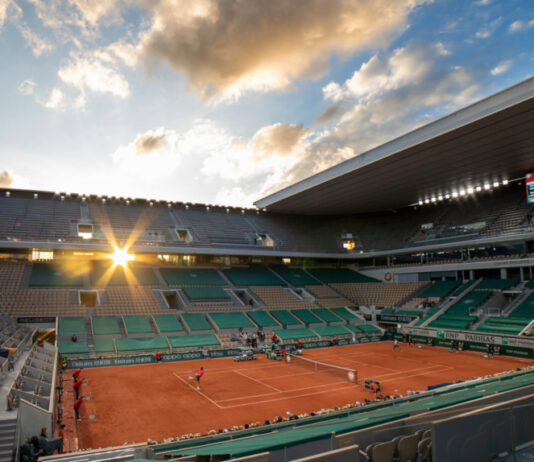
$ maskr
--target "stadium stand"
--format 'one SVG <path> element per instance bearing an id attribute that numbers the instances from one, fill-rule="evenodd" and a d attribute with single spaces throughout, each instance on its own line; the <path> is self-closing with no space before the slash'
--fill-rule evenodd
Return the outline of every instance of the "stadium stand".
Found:
<path id="1" fill-rule="evenodd" d="M 254 326 L 250 320 L 246 317 L 244 313 L 240 312 L 225 312 L 221 313 L 208 313 L 207 316 L 209 316 L 219 330 L 236 329 L 254 328 Z"/>
<path id="2" fill-rule="evenodd" d="M 453 291 L 459 286 L 461 282 L 457 280 L 452 281 L 437 281 L 433 282 L 431 286 L 426 288 L 425 290 L 418 295 L 418 298 L 423 299 L 443 299 Z"/>
<path id="3" fill-rule="evenodd" d="M 355 283 L 363 283 L 380 282 L 375 279 L 356 272 L 346 268 L 314 268 L 307 271 L 321 281 L 326 284 Z"/>
<path id="4" fill-rule="evenodd" d="M 223 270 L 223 272 L 227 278 L 231 280 L 236 286 L 285 286 L 286 284 L 278 277 L 275 274 L 264 267 L 253 267 L 245 268 L 235 267 L 233 268 Z"/>
<path id="5" fill-rule="evenodd" d="M 338 316 L 331 310 L 330 310 L 323 308 L 318 308 L 316 309 L 312 309 L 312 311 L 316 316 L 320 318 L 325 322 L 329 324 L 332 323 L 338 323 L 344 319 L 344 318 Z"/>
<path id="6" fill-rule="evenodd" d="M 199 268 L 191 269 L 169 268 L 164 267 L 159 269 L 160 272 L 169 286 L 226 286 L 227 282 L 222 277 L 216 270 L 212 269 Z"/>
<path id="7" fill-rule="evenodd" d="M 270 312 L 264 311 L 259 310 L 257 311 L 249 311 L 247 314 L 258 327 L 263 328 L 276 327 L 280 327 L 280 324 L 268 313 Z"/>
<path id="8" fill-rule="evenodd" d="M 190 332 L 199 331 L 208 331 L 213 330 L 212 326 L 208 322 L 203 314 L 197 313 L 185 313 L 181 315 L 183 320 L 184 324 Z"/>
<path id="9" fill-rule="evenodd" d="M 170 314 L 164 313 L 166 314 L 156 314 L 152 315 L 153 318 L 158 330 L 163 333 L 168 332 L 183 332 L 183 327 L 180 323 L 176 315 L 174 314 Z"/>
<path id="10" fill-rule="evenodd" d="M 312 277 L 302 269 L 298 268 L 293 268 L 279 265 L 272 268 L 280 275 L 280 276 L 292 285 L 296 287 L 313 286 L 317 286 L 322 284 Z"/>
<path id="11" fill-rule="evenodd" d="M 370 305 L 386 307 L 391 307 L 400 305 L 405 300 L 415 295 L 416 292 L 427 284 L 423 282 L 408 282 L 404 283 L 355 283 L 331 284 L 334 288 L 357 305 Z"/>
<path id="12" fill-rule="evenodd" d="M 270 313 L 283 327 L 297 326 L 302 325 L 302 322 L 298 320 L 295 316 L 292 315 L 290 311 L 282 310 L 271 310 Z"/>

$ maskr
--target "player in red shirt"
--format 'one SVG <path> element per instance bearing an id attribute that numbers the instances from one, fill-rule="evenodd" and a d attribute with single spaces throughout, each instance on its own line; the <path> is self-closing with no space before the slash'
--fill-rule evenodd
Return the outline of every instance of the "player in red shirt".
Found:
<path id="1" fill-rule="evenodd" d="M 204 374 L 204 369 L 205 368 L 201 367 L 196 371 L 197 389 L 198 390 L 200 390 L 199 383 L 200 385 L 200 379 Z"/>
<path id="2" fill-rule="evenodd" d="M 73 405 L 77 421 L 81 421 L 81 420 L 79 412 L 84 396 L 80 396 L 78 400 L 74 402 L 74 405 Z"/>
<path id="3" fill-rule="evenodd" d="M 80 399 L 79 398 L 79 396 L 81 388 L 83 381 L 83 379 L 79 379 L 73 384 L 74 392 L 75 390 L 76 400 Z"/>

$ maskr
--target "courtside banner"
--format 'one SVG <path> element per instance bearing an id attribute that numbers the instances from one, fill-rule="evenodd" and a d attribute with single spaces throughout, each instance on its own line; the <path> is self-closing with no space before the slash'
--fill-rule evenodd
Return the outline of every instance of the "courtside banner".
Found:
<path id="1" fill-rule="evenodd" d="M 525 179 L 526 190 L 527 202 L 530 203 L 534 203 L 534 172 L 531 172 L 526 174 Z"/>
<path id="2" fill-rule="evenodd" d="M 493 334 L 470 333 L 463 331 L 451 331 L 439 329 L 417 328 L 403 327 L 402 332 L 410 335 L 433 338 L 472 342 L 508 346 L 512 346 L 526 348 L 534 348 L 534 339 L 530 339 L 515 337 L 504 336 Z"/>
<path id="3" fill-rule="evenodd" d="M 131 365 L 148 364 L 156 362 L 154 355 L 148 355 L 144 355 L 130 356 L 126 356 L 114 358 L 86 359 L 75 359 L 69 360 L 67 354 L 67 368 L 71 369 L 82 368 L 111 367 L 118 366 Z M 226 350 L 208 350 L 204 355 L 203 351 L 195 351 L 183 353 L 162 353 L 162 362 L 174 362 L 208 358 L 212 358 L 234 356 L 240 354 L 242 350 L 232 349 Z"/>

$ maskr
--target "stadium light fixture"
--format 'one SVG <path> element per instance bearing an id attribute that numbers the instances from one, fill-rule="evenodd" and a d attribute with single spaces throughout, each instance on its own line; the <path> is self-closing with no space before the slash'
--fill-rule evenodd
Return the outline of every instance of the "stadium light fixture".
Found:
<path id="1" fill-rule="evenodd" d="M 423 200 L 419 200 L 418 203 L 421 207 L 424 203 Z"/>
<path id="2" fill-rule="evenodd" d="M 491 185 L 489 183 L 485 183 L 487 184 L 484 184 L 484 190 L 489 190 L 491 189 Z"/>
<path id="3" fill-rule="evenodd" d="M 452 197 L 455 198 L 457 198 L 459 196 L 458 192 L 454 191 L 452 193 Z"/>
<path id="4" fill-rule="evenodd" d="M 474 192 L 474 188 L 470 186 L 471 187 L 467 187 L 467 193 L 469 194 L 473 194 Z"/>
<path id="5" fill-rule="evenodd" d="M 430 202 L 430 201 L 428 198 L 424 200 L 425 205 L 426 204 L 429 204 Z"/>
<path id="6" fill-rule="evenodd" d="M 438 195 L 438 201 L 443 201 L 444 198 L 443 195 Z"/>
<path id="7" fill-rule="evenodd" d="M 482 191 L 482 187 L 480 186 L 476 186 L 475 191 L 478 192 Z"/>
<path id="8" fill-rule="evenodd" d="M 448 200 L 449 198 L 450 200 L 451 195 L 448 193 L 447 192 L 444 196 L 444 198 Z"/>
<path id="9" fill-rule="evenodd" d="M 437 199 L 434 195 L 431 199 L 431 200 L 433 203 L 437 202 Z"/>
<path id="10" fill-rule="evenodd" d="M 507 185 L 509 184 L 509 180 L 506 179 L 502 181 L 502 185 Z"/>
<path id="11" fill-rule="evenodd" d="M 109 256 L 113 261 L 114 267 L 119 265 L 125 267 L 127 266 L 128 262 L 135 260 L 135 255 L 128 253 L 126 248 L 121 249 L 117 247 L 114 248 L 114 253 Z"/>
<path id="12" fill-rule="evenodd" d="M 497 181 L 496 181 L 494 182 L 493 183 L 493 187 L 498 188 L 500 185 L 501 184 Z"/>

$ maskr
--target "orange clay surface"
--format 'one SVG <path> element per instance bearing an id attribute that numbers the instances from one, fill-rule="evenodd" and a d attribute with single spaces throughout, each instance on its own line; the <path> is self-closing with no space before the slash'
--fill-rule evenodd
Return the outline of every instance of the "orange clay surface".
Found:
<path id="1" fill-rule="evenodd" d="M 144 442 L 149 438 L 156 440 L 197 432 L 206 433 L 212 429 L 226 428 L 285 415 L 286 411 L 294 413 L 306 413 L 373 398 L 373 394 L 361 385 L 366 378 L 376 379 L 381 383 L 384 394 L 400 393 L 404 395 L 407 390 L 425 390 L 428 385 L 471 378 L 532 365 L 533 361 L 503 356 L 492 359 L 483 358 L 481 353 L 469 352 L 449 353 L 445 348 L 433 347 L 418 348 L 402 343 L 400 350 L 393 351 L 391 341 L 303 351 L 305 357 L 358 370 L 359 385 L 354 385 L 336 378 L 303 369 L 297 366 L 267 359 L 262 354 L 257 361 L 235 362 L 230 358 L 103 368 L 83 369 L 82 375 L 88 383 L 82 387 L 82 394 L 91 398 L 82 404 L 80 423 L 74 420 L 72 381 L 70 371 L 64 373 L 63 421 L 67 426 L 66 442 L 70 449 L 96 448 L 135 442 Z M 202 365 L 205 370 L 200 391 L 196 391 L 195 370 Z"/>

